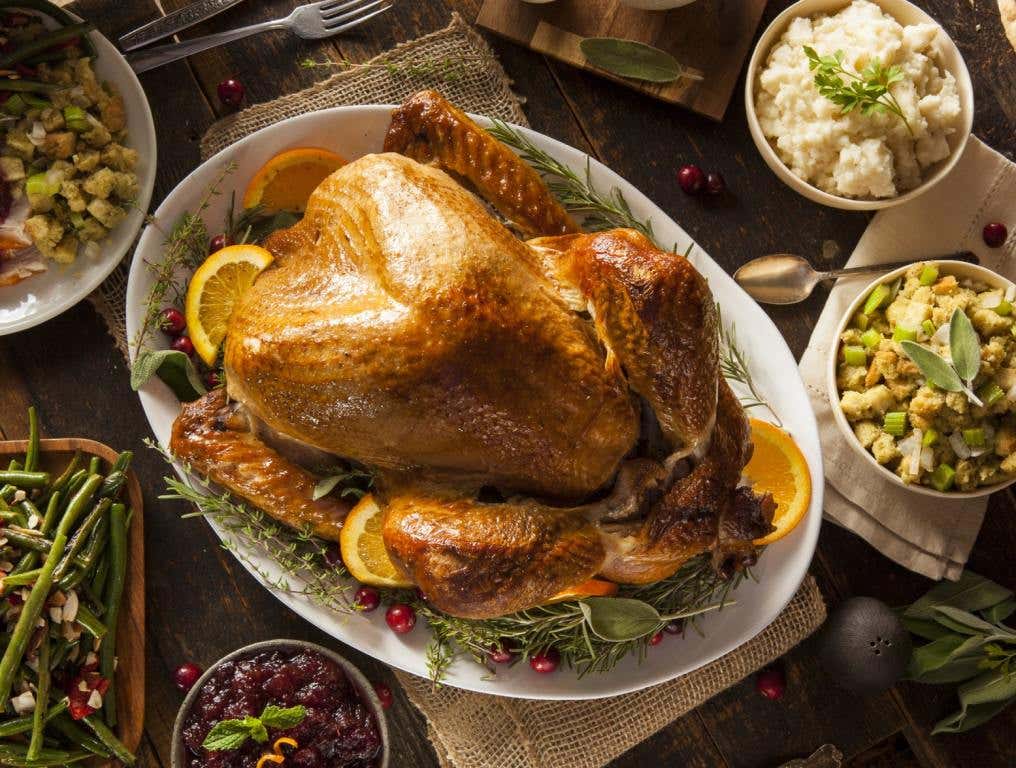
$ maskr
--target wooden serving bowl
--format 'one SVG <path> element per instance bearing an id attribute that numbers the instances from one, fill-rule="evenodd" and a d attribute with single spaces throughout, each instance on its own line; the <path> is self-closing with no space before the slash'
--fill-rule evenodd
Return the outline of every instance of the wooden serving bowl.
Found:
<path id="1" fill-rule="evenodd" d="M 142 735 L 145 701 L 145 636 L 143 499 L 138 479 L 133 471 L 127 471 L 126 497 L 133 514 L 128 534 L 128 555 L 125 587 L 116 634 L 118 660 L 114 682 L 116 694 L 117 723 L 116 734 L 128 749 L 136 754 Z M 61 438 L 40 440 L 40 468 L 57 475 L 66 467 L 75 451 L 80 451 L 84 457 L 99 456 L 103 461 L 106 472 L 118 455 L 117 451 L 99 442 L 82 438 Z M 28 444 L 26 440 L 0 441 L 0 464 L 5 466 L 11 458 L 23 458 Z"/>

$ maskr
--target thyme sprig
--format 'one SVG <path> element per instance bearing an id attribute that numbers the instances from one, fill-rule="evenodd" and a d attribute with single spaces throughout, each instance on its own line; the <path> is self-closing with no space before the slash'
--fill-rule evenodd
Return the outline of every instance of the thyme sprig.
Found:
<path id="1" fill-rule="evenodd" d="M 409 78 L 428 78 L 446 82 L 457 81 L 474 72 L 480 72 L 490 59 L 479 55 L 458 55 L 450 56 L 427 57 L 403 62 L 369 62 L 357 63 L 344 58 L 335 60 L 327 59 L 321 62 L 311 58 L 302 59 L 299 64 L 303 69 L 324 68 L 343 71 L 354 69 L 374 69 L 383 70 L 394 76 Z"/>
<path id="2" fill-rule="evenodd" d="M 513 149 L 526 162 L 544 177 L 550 191 L 569 212 L 583 216 L 582 227 L 589 231 L 599 231 L 619 227 L 633 228 L 655 241 L 651 220 L 640 220 L 634 214 L 620 190 L 613 186 L 606 194 L 596 190 L 591 180 L 590 163 L 588 156 L 585 174 L 581 175 L 537 146 L 513 127 L 495 118 L 487 130 L 495 138 Z"/>
<path id="3" fill-rule="evenodd" d="M 755 383 L 747 357 L 737 342 L 735 324 L 731 323 L 728 327 L 724 324 L 720 305 L 716 303 L 717 310 L 720 340 L 720 372 L 726 380 L 740 385 L 744 391 L 737 393 L 744 409 L 763 408 L 769 411 L 778 426 L 782 427 L 782 422 L 773 407 L 760 393 Z"/>
<path id="4" fill-rule="evenodd" d="M 888 111 L 898 116 L 913 137 L 914 131 L 901 106 L 890 90 L 890 86 L 904 79 L 902 68 L 895 65 L 885 67 L 877 57 L 870 59 L 860 74 L 844 67 L 844 53 L 841 49 L 831 55 L 821 56 L 810 46 L 803 46 L 810 66 L 809 70 L 815 72 L 814 82 L 820 94 L 839 106 L 844 115 L 858 108 L 864 116 Z"/>
<path id="5" fill-rule="evenodd" d="M 225 164 L 214 181 L 205 191 L 194 210 L 185 211 L 166 235 L 160 260 L 144 262 L 153 275 L 153 282 L 145 301 L 144 318 L 132 343 L 135 359 L 140 355 L 150 334 L 158 327 L 160 314 L 167 304 L 178 303 L 185 294 L 189 274 L 201 264 L 207 255 L 209 236 L 203 217 L 213 198 L 221 194 L 222 183 L 236 168 L 236 163 L 230 162 Z M 153 217 L 149 217 L 148 224 L 161 230 L 160 222 Z"/>

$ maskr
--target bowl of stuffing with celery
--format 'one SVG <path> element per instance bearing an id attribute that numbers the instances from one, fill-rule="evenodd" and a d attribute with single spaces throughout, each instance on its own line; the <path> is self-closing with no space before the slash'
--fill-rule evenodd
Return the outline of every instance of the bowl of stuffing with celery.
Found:
<path id="1" fill-rule="evenodd" d="M 828 389 L 837 425 L 854 448 L 883 475 L 907 489 L 927 495 L 950 498 L 984 496 L 1016 481 L 1016 285 L 1001 276 L 980 266 L 952 261 L 917 262 L 879 278 L 861 292 L 840 321 L 828 363 Z"/>

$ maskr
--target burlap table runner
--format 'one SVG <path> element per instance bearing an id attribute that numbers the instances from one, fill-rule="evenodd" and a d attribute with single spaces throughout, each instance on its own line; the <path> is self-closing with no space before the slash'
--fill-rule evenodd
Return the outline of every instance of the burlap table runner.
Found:
<path id="1" fill-rule="evenodd" d="M 815 582 L 809 575 L 784 612 L 767 629 L 734 652 L 693 673 L 657 687 L 611 699 L 581 702 L 524 701 L 473 693 L 447 687 L 434 689 L 428 680 L 397 672 L 397 677 L 411 701 L 426 716 L 429 734 L 442 765 L 457 768 L 598 768 L 685 713 L 780 656 L 813 632 L 825 619 L 825 607 Z M 298 114 L 345 104 L 396 103 L 423 87 L 438 87 L 452 102 L 470 111 L 525 125 L 527 121 L 510 89 L 510 81 L 482 38 L 456 14 L 447 28 L 404 44 L 360 67 L 338 73 L 303 91 L 251 107 L 215 123 L 202 139 L 202 153 L 205 158 L 256 130 Z M 91 298 L 125 355 L 124 313 L 126 269 L 121 267 Z M 401 64 L 424 61 L 438 62 L 457 60 L 469 63 L 454 79 L 407 75 Z"/>

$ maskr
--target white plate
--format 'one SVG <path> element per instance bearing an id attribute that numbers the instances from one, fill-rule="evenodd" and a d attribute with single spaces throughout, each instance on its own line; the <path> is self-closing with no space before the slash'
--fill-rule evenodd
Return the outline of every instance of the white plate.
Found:
<path id="1" fill-rule="evenodd" d="M 94 31 L 89 35 L 98 52 L 94 65 L 99 79 L 111 83 L 123 97 L 127 121 L 128 138 L 126 145 L 138 151 L 139 159 L 136 171 L 139 183 L 139 194 L 135 205 L 101 245 L 101 252 L 96 258 L 89 258 L 80 254 L 73 264 L 64 266 L 47 259 L 48 270 L 8 287 L 0 287 L 0 335 L 5 335 L 33 327 L 69 309 L 93 291 L 115 268 L 129 250 L 143 224 L 150 203 L 155 180 L 156 160 L 156 140 L 153 120 L 145 94 L 136 76 L 117 49 L 100 33 Z"/>
<path id="2" fill-rule="evenodd" d="M 822 466 L 816 424 L 792 355 L 774 324 L 717 264 L 696 247 L 692 258 L 722 305 L 725 323 L 736 323 L 742 347 L 754 360 L 756 384 L 776 409 L 809 461 L 814 492 L 808 517 L 793 533 L 768 548 L 755 569 L 759 581 L 747 581 L 734 593 L 739 604 L 703 618 L 704 638 L 690 631 L 685 639 L 668 638 L 640 665 L 631 657 L 609 673 L 589 675 L 581 679 L 565 668 L 552 675 L 537 675 L 525 664 L 499 670 L 495 678 L 467 659 L 458 660 L 448 673 L 447 684 L 486 693 L 538 699 L 581 699 L 616 695 L 659 683 L 696 669 L 741 645 L 770 624 L 793 596 L 805 574 L 814 550 L 821 520 Z M 296 117 L 264 129 L 227 148 L 193 172 L 166 199 L 155 215 L 157 221 L 167 225 L 192 207 L 227 162 L 236 162 L 237 170 L 231 178 L 240 190 L 260 165 L 277 152 L 297 146 L 322 146 L 350 159 L 381 149 L 392 107 L 360 106 L 331 109 Z M 329 612 L 299 596 L 272 590 L 283 603 L 330 635 L 390 665 L 418 675 L 427 675 L 424 651 L 429 635 L 424 626 L 403 637 L 388 630 L 382 612 L 347 616 Z M 690 237 L 637 189 L 594 159 L 588 162 L 593 183 L 600 189 L 620 188 L 637 217 L 651 220 L 661 243 L 675 243 L 682 252 L 692 243 Z M 143 262 L 161 258 L 162 233 L 150 226 L 141 237 L 130 275 L 127 298 L 127 333 L 133 339 L 139 326 L 151 277 Z M 140 391 L 143 407 L 158 440 L 166 445 L 180 404 L 162 382 L 154 379 Z M 588 157 L 579 151 L 530 130 L 518 128 L 538 146 L 584 174 Z M 214 197 L 205 219 L 212 223 L 222 222 L 230 194 Z M 278 574 L 278 568 L 255 551 L 245 550 L 241 554 L 269 574 Z"/>

